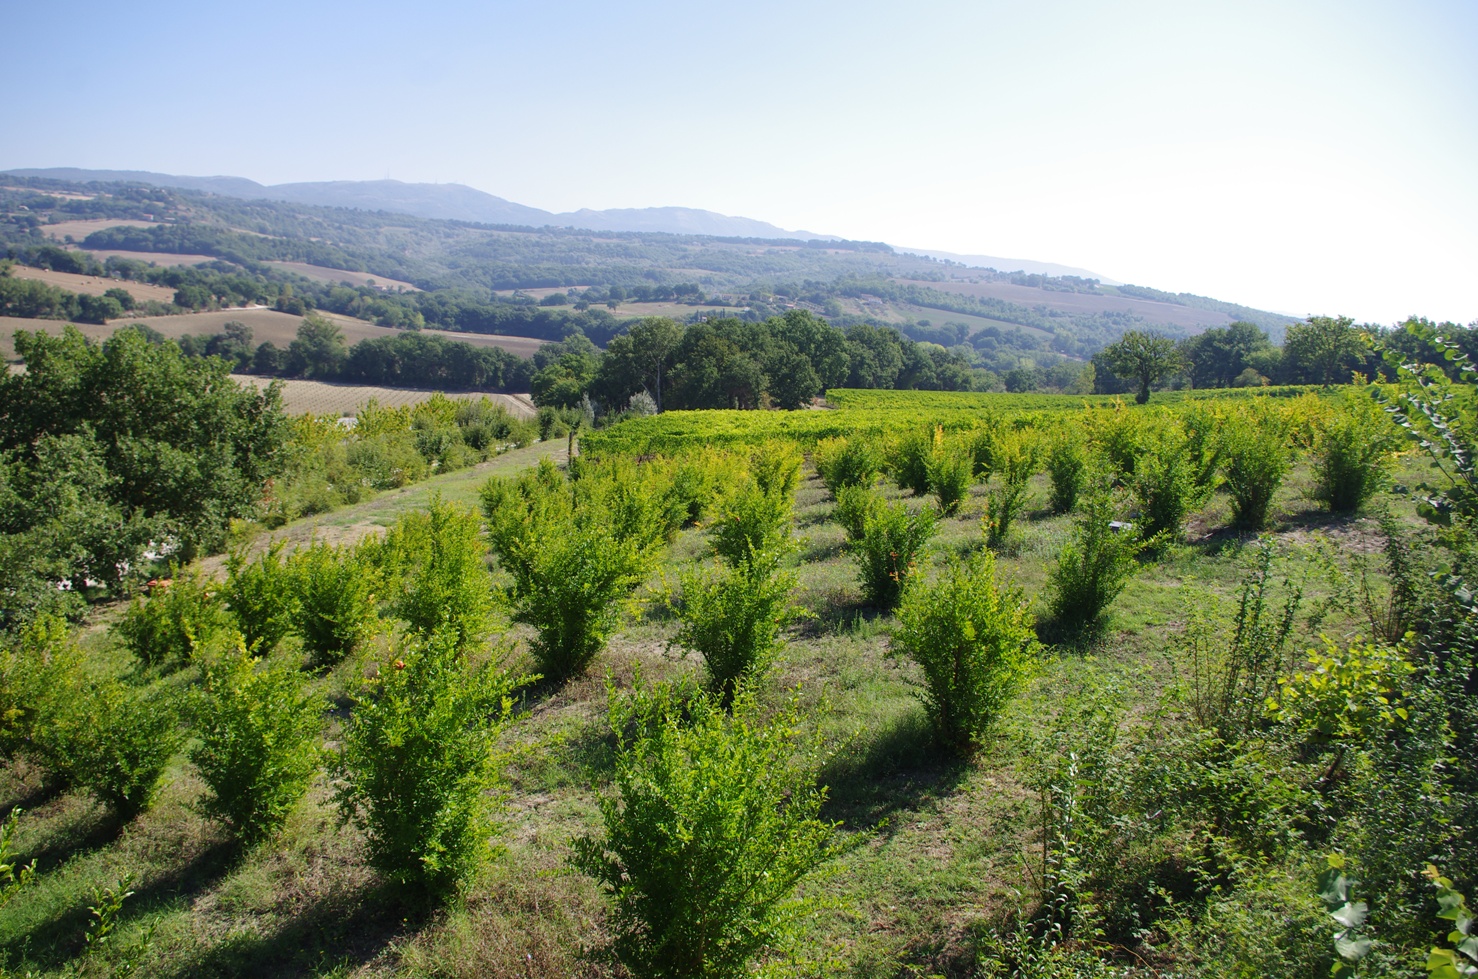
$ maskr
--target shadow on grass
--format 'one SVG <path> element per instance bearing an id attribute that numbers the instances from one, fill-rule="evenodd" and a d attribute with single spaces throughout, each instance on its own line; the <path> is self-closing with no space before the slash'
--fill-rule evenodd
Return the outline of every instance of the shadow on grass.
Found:
<path id="1" fill-rule="evenodd" d="M 1091 652 L 1108 633 L 1109 614 L 1107 610 L 1097 618 L 1087 622 L 1074 622 L 1046 616 L 1036 623 L 1036 632 L 1039 641 L 1058 650 L 1082 655 Z"/>
<path id="2" fill-rule="evenodd" d="M 828 798 L 821 818 L 838 821 L 853 829 L 871 828 L 899 811 L 913 810 L 932 798 L 950 793 L 957 788 L 970 766 L 938 744 L 923 710 L 914 709 L 893 719 L 883 727 L 865 734 L 828 763 L 818 778 L 828 789 Z"/>
<path id="3" fill-rule="evenodd" d="M 835 601 L 828 599 L 818 603 L 813 615 L 801 620 L 796 629 L 797 635 L 804 638 L 814 638 L 826 635 L 848 635 L 870 631 L 875 624 L 888 616 L 889 612 L 869 605 L 860 599 Z"/>
<path id="4" fill-rule="evenodd" d="M 431 919 L 434 909 L 421 901 L 408 899 L 404 892 L 389 885 L 377 884 L 321 898 L 280 923 L 276 928 L 255 934 L 234 933 L 219 943 L 159 974 L 180 979 L 229 979 L 264 976 L 283 977 L 315 976 L 332 969 L 346 974 L 378 957 L 392 943 L 419 930 Z"/>
<path id="5" fill-rule="evenodd" d="M 204 848 L 184 862 L 149 880 L 146 884 L 130 887 L 131 894 L 124 906 L 120 920 L 124 921 L 159 910 L 183 897 L 199 893 L 220 880 L 241 858 L 243 852 L 235 841 L 220 841 Z M 95 898 L 90 892 L 77 904 L 21 934 L 0 949 L 0 954 L 8 955 L 23 952 L 29 963 L 48 969 L 61 968 L 85 950 L 85 935 L 93 919 L 90 908 Z M 108 840 L 115 838 L 121 830 L 121 825 L 109 815 L 104 824 L 110 831 Z M 103 886 L 113 886 L 124 881 L 98 882 Z"/>
<path id="6" fill-rule="evenodd" d="M 88 803 L 83 805 L 75 815 L 66 819 L 43 839 L 37 847 L 21 854 L 19 863 L 26 864 L 35 861 L 38 873 L 44 873 L 67 861 L 103 848 L 116 840 L 129 822 L 101 805 Z"/>

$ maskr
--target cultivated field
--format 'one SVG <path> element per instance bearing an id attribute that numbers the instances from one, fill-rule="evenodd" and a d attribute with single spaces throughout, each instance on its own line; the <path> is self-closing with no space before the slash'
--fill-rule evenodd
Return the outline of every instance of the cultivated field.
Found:
<path id="1" fill-rule="evenodd" d="M 43 230 L 47 236 L 59 241 L 64 241 L 69 237 L 78 243 L 94 232 L 117 227 L 157 227 L 159 222 L 123 219 L 91 219 L 85 220 L 66 221 L 44 226 Z"/>
<path id="2" fill-rule="evenodd" d="M 79 294 L 100 295 L 113 288 L 123 288 L 138 301 L 172 302 L 175 290 L 169 287 L 137 282 L 81 275 L 17 265 L 12 268 L 11 275 L 15 278 L 39 281 Z"/>
<path id="3" fill-rule="evenodd" d="M 793 951 L 768 956 L 775 975 L 864 979 L 1010 974 L 977 970 L 993 933 L 1008 934 L 1043 898 L 1048 848 L 1059 831 L 1043 779 L 1052 776 L 1095 805 L 1092 765 L 1133 767 L 1135 750 L 1172 752 L 1144 732 L 1165 715 L 1184 725 L 1175 694 L 1187 664 L 1175 658 L 1195 615 L 1224 626 L 1235 612 L 1244 581 L 1267 578 L 1276 607 L 1297 590 L 1288 644 L 1294 652 L 1320 645 L 1320 633 L 1346 640 L 1368 628 L 1362 613 L 1341 595 L 1381 549 L 1383 529 L 1373 518 L 1325 514 L 1309 498 L 1312 470 L 1304 454 L 1275 495 L 1268 537 L 1233 529 L 1229 494 L 1216 492 L 1189 517 L 1183 539 L 1139 561 L 1104 630 L 1090 645 L 1035 648 L 1018 690 L 974 758 L 954 757 L 936 741 L 920 692 L 922 668 L 898 650 L 899 616 L 867 604 L 831 494 L 808 464 L 795 497 L 794 599 L 809 612 L 785 634 L 772 670 L 756 682 L 767 713 L 796 697 L 801 730 L 821 742 L 819 779 L 830 789 L 819 814 L 848 843 L 799 893 L 817 902 L 794 926 Z M 681 575 L 713 566 L 708 527 L 682 529 L 633 597 L 643 614 L 626 618 L 586 676 L 522 691 L 523 712 L 498 742 L 507 785 L 495 852 L 471 879 L 465 895 L 432 912 L 398 896 L 370 866 L 363 832 L 337 818 L 334 775 L 322 770 L 278 837 L 257 848 L 239 847 L 197 808 L 205 788 L 196 767 L 177 755 L 155 804 L 125 826 L 81 791 L 46 792 L 34 772 L 13 766 L 0 773 L 0 795 L 27 801 L 16 845 L 20 858 L 40 861 L 32 889 L 0 910 L 0 950 L 27 967 L 58 975 L 80 956 L 93 891 L 131 873 L 130 897 L 109 951 L 135 949 L 143 975 L 166 977 L 333 976 L 339 979 L 617 977 L 604 957 L 614 924 L 597 883 L 571 867 L 572 841 L 601 829 L 600 801 L 614 793 L 615 749 L 607 715 L 607 685 L 629 692 L 638 674 L 647 682 L 702 677 L 702 658 L 678 647 Z M 557 446 L 534 445 L 469 471 L 450 474 L 279 530 L 292 548 L 318 536 L 343 545 L 375 533 L 436 494 L 475 507 L 480 479 L 532 463 Z M 1040 473 L 1030 478 L 1019 528 L 995 550 L 996 575 L 1032 613 L 1045 615 L 1049 572 L 1074 532 L 1075 516 L 1048 510 L 1049 479 Z M 333 701 L 324 736 L 336 751 L 366 682 L 400 655 L 392 635 L 382 635 L 342 662 L 312 674 L 313 690 Z M 954 560 L 983 552 L 981 521 L 989 487 L 975 484 L 958 513 L 942 518 L 919 573 L 933 580 Z M 1246 791 L 1262 769 L 1221 769 L 1209 753 L 1171 771 L 1212 799 Z M 1170 936 L 1157 935 L 1153 970 L 1035 971 L 1031 976 L 1207 975 L 1169 970 L 1191 960 Z M 526 666 L 531 629 L 501 620 L 494 646 L 513 668 Z M 94 657 L 126 657 L 104 614 L 84 639 Z M 1171 868 L 1160 891 L 1182 902 L 1208 901 Z M 1107 716 L 1127 758 L 1095 755 Z M 1398 525 L 1415 525 L 1409 498 L 1381 494 Z M 881 495 L 915 513 L 929 502 L 884 483 Z M 298 665 L 305 656 L 293 637 L 273 651 L 271 662 Z M 1123 852 L 1126 865 L 1163 859 L 1159 847 Z M 1310 879 L 1294 878 L 1297 893 L 1322 917 Z M 1079 943 L 1109 956 L 1117 949 L 1105 940 Z M 1258 572 L 1262 547 L 1272 548 L 1271 572 Z M 1305 910 L 1268 911 L 1275 925 Z M 1395 474 L 1405 482 L 1417 471 L 1409 460 Z M 1308 941 L 1331 943 L 1326 926 Z"/>
<path id="4" fill-rule="evenodd" d="M 99 261 L 104 261 L 111 257 L 115 257 L 143 262 L 163 267 L 186 266 L 217 261 L 215 256 L 199 254 L 184 254 L 153 252 L 144 252 L 110 249 L 80 249 Z"/>
<path id="5" fill-rule="evenodd" d="M 79 324 L 78 329 L 93 339 L 105 339 L 120 327 L 136 323 L 146 324 L 172 340 L 187 335 L 213 335 L 223 332 L 224 324 L 233 320 L 244 323 L 253 330 L 253 343 L 270 342 L 284 350 L 294 339 L 303 318 L 265 308 L 234 308 L 224 310 L 165 316 L 118 319 L 104 325 Z M 426 330 L 426 334 L 479 346 L 496 347 L 526 359 L 545 342 L 531 338 Z M 39 330 L 59 335 L 65 325 L 62 321 L 15 318 L 0 319 L 0 354 L 7 358 L 15 357 L 10 335 L 17 329 Z M 392 336 L 400 331 L 337 314 L 323 313 L 339 325 L 348 344 L 352 345 L 363 340 Z"/>
<path id="6" fill-rule="evenodd" d="M 417 404 L 430 399 L 436 392 L 429 389 L 413 389 L 363 385 L 342 384 L 300 379 L 284 379 L 277 381 L 282 385 L 284 406 L 289 414 L 310 413 L 316 415 L 352 416 L 373 399 L 386 408 Z M 532 418 L 537 412 L 529 396 L 477 393 L 461 395 L 455 392 L 447 392 L 452 398 L 463 397 L 477 399 L 484 397 L 503 404 L 517 417 Z M 274 379 L 247 375 L 234 375 L 238 382 L 261 389 L 266 388 Z"/>
<path id="7" fill-rule="evenodd" d="M 333 269 L 296 262 L 275 261 L 266 263 L 295 273 L 314 281 L 336 284 L 347 282 L 355 286 L 370 285 L 383 290 L 419 291 L 417 287 L 410 283 L 372 275 L 367 273 Z"/>

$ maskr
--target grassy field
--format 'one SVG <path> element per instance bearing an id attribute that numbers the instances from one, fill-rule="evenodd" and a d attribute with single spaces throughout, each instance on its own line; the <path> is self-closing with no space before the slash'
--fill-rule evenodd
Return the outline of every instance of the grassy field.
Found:
<path id="1" fill-rule="evenodd" d="M 431 398 L 437 392 L 427 389 L 412 389 L 365 385 L 342 384 L 300 379 L 281 379 L 284 407 L 289 414 L 303 414 L 347 416 L 353 415 L 372 399 L 387 407 L 418 404 Z M 529 395 L 477 394 L 465 395 L 476 398 L 487 397 L 506 406 L 517 417 L 531 418 L 537 414 Z M 267 387 L 275 379 L 245 375 L 236 375 L 237 382 L 261 388 Z"/>
<path id="2" fill-rule="evenodd" d="M 155 301 L 163 303 L 172 303 L 175 292 L 173 288 L 145 283 L 81 275 L 18 265 L 12 268 L 11 275 L 16 278 L 38 281 L 79 294 L 100 295 L 112 288 L 122 288 L 129 292 L 136 301 Z"/>
<path id="3" fill-rule="evenodd" d="M 597 954 L 609 936 L 595 883 L 567 867 L 571 840 L 598 825 L 597 802 L 611 778 L 603 675 L 627 686 L 638 669 L 648 678 L 676 677 L 698 668 L 671 644 L 677 626 L 663 596 L 683 571 L 709 561 L 705 530 L 684 529 L 642 591 L 643 615 L 628 621 L 587 677 L 557 690 L 532 692 L 506 741 L 511 782 L 499 856 L 485 867 L 463 898 L 433 913 L 402 906 L 367 867 L 359 834 L 338 822 L 328 777 L 322 775 L 279 839 L 242 853 L 192 807 L 202 787 L 188 763 L 177 759 L 157 805 L 123 828 L 82 795 L 47 793 L 33 772 L 13 767 L 0 774 L 0 798 L 26 806 L 18 846 L 21 860 L 38 860 L 38 881 L 29 893 L 0 910 L 0 948 L 11 967 L 59 977 L 80 955 L 93 889 L 132 874 L 132 891 L 111 948 L 139 950 L 143 976 L 522 977 L 611 975 Z M 855 844 L 807 889 L 827 901 L 802 925 L 800 962 L 774 962 L 778 974 L 879 979 L 970 975 L 981 934 L 1038 891 L 1043 822 L 1029 767 L 1040 738 L 1092 691 L 1118 690 L 1134 716 L 1153 712 L 1179 668 L 1170 652 L 1193 610 L 1223 616 L 1252 565 L 1254 538 L 1228 530 L 1228 498 L 1220 493 L 1192 519 L 1186 541 L 1141 566 L 1101 638 L 1087 647 L 1047 647 L 997 738 L 970 765 L 953 762 L 936 750 L 915 691 L 918 671 L 888 650 L 894 620 L 864 606 L 829 494 L 809 468 L 796 500 L 798 599 L 812 613 L 792 629 L 764 698 L 774 704 L 798 688 L 807 720 L 833 751 L 822 775 L 831 792 L 823 813 Z M 1294 634 L 1298 648 L 1314 646 L 1320 633 L 1345 640 L 1365 628 L 1346 595 L 1356 562 L 1378 551 L 1383 539 L 1371 518 L 1330 518 L 1309 502 L 1310 470 L 1301 462 L 1277 493 L 1272 533 L 1278 577 L 1293 577 L 1305 596 Z M 281 531 L 294 543 L 327 534 L 342 542 L 375 532 L 438 493 L 469 504 L 485 476 L 530 464 L 554 446 L 537 446 Z M 1042 610 L 1047 572 L 1067 537 L 1070 519 L 1044 511 L 1045 477 L 1036 476 L 1029 517 L 1000 550 L 998 566 Z M 928 565 L 981 548 L 981 486 L 962 511 L 942 522 Z M 318 688 L 342 706 L 369 663 L 385 657 L 384 638 L 373 650 L 318 677 Z M 106 626 L 117 610 L 102 610 L 84 639 L 99 662 L 119 662 L 122 654 Z M 502 637 L 516 663 L 530 635 L 524 627 L 507 627 Z M 1414 521 L 1406 496 L 1382 496 L 1399 520 Z M 1409 483 L 1418 467 L 1408 456 L 1396 478 Z M 296 662 L 302 655 L 291 640 L 275 655 Z M 343 710 L 335 710 L 328 738 L 333 748 Z"/>
<path id="4" fill-rule="evenodd" d="M 117 329 L 132 323 L 144 323 L 172 340 L 187 335 L 209 335 L 221 333 L 226 322 L 235 321 L 243 322 L 252 329 L 254 343 L 271 342 L 280 349 L 286 349 L 294 339 L 303 318 L 265 308 L 234 308 L 213 311 L 154 317 L 126 318 L 112 321 L 105 325 L 81 324 L 77 326 L 86 335 L 95 339 L 105 339 Z M 532 338 L 428 330 L 424 333 L 479 346 L 497 347 L 527 359 L 545 342 Z M 15 357 L 10 335 L 17 329 L 40 330 L 50 333 L 60 333 L 65 325 L 62 321 L 13 318 L 0 318 L 0 353 L 9 360 Z M 363 340 L 397 335 L 396 330 L 338 314 L 322 313 L 338 324 L 348 344 L 352 345 Z"/>

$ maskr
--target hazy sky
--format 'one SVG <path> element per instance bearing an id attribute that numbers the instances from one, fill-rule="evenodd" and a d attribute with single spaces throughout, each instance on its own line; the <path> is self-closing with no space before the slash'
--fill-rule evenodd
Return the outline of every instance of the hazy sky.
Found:
<path id="1" fill-rule="evenodd" d="M 496 3 L 109 3 L 0 0 L 8 93 L 0 120 L 0 167 L 72 166 L 245 176 L 267 183 L 341 178 L 458 182 L 547 210 L 680 205 L 763 219 L 783 226 L 917 247 L 1028 258 L 1082 266 L 1120 280 L 1203 294 L 1300 315 L 1317 312 L 1390 322 L 1414 313 L 1469 322 L 1478 316 L 1478 2 L 998 2 Z"/>

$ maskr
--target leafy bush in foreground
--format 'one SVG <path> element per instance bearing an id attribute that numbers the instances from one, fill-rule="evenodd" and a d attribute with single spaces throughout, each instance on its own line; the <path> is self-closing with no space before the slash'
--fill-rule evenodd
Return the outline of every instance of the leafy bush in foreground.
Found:
<path id="1" fill-rule="evenodd" d="M 898 614 L 899 624 L 892 637 L 892 650 L 914 659 L 924 671 L 924 685 L 920 695 L 941 743 L 967 757 L 979 747 L 1024 678 L 1033 640 L 1032 617 L 1019 589 L 997 587 L 993 554 L 986 552 L 967 564 L 953 560 L 935 583 L 915 579 L 905 590 Z"/>
<path id="2" fill-rule="evenodd" d="M 126 646 L 146 665 L 155 667 L 178 666 L 188 662 L 195 648 L 229 625 L 229 620 L 210 584 L 197 573 L 175 569 L 172 582 L 155 587 L 148 598 L 136 598 L 116 627 Z"/>
<path id="3" fill-rule="evenodd" d="M 491 790 L 497 787 L 493 743 L 512 715 L 510 693 L 517 682 L 491 664 L 473 665 L 458 651 L 455 635 L 438 634 L 407 646 L 397 659 L 383 667 L 367 695 L 355 705 L 346 730 L 338 769 L 345 782 L 338 796 L 341 812 L 365 829 L 370 863 L 390 880 L 438 898 L 454 890 L 489 853 Z"/>
<path id="4" fill-rule="evenodd" d="M 743 565 L 706 572 L 687 573 L 682 576 L 682 602 L 677 615 L 683 624 L 673 642 L 701 654 L 708 688 L 728 708 L 741 683 L 765 674 L 781 646 L 780 631 L 797 614 L 789 599 L 796 584 L 795 574 L 779 570 L 779 553 L 756 554 Z"/>
<path id="5" fill-rule="evenodd" d="M 912 515 L 903 502 L 891 503 L 879 500 L 875 509 L 864 517 L 862 536 L 848 545 L 858 563 L 860 580 L 865 599 L 877 608 L 890 609 L 896 606 L 905 584 L 918 570 L 929 541 L 937 530 L 937 514 L 927 507 Z"/>
<path id="6" fill-rule="evenodd" d="M 617 741 L 615 792 L 600 801 L 604 835 L 576 840 L 574 864 L 597 880 L 612 900 L 613 954 L 632 975 L 661 979 L 745 977 L 757 955 L 784 938 L 788 927 L 808 906 L 792 897 L 796 885 L 835 853 L 833 826 L 817 819 L 826 791 L 817 787 L 814 766 L 794 763 L 802 744 L 795 701 L 777 717 L 764 722 L 750 693 L 739 692 L 730 718 L 716 703 L 700 696 L 682 709 L 669 686 L 623 698 L 610 689 L 610 719 Z"/>
<path id="7" fill-rule="evenodd" d="M 260 840 L 276 831 L 308 787 L 320 763 L 319 735 L 327 702 L 307 690 L 307 678 L 298 670 L 283 666 L 260 670 L 239 639 L 237 647 L 204 666 L 202 687 L 194 706 L 194 730 L 200 740 L 189 756 L 210 792 L 200 805 L 204 813 L 227 824 L 238 838 Z"/>
<path id="8" fill-rule="evenodd" d="M 1094 627 L 1136 571 L 1136 555 L 1148 544 L 1128 530 L 1117 532 L 1110 527 L 1115 513 L 1112 489 L 1102 480 L 1085 497 L 1069 543 L 1061 550 L 1058 561 L 1049 574 L 1049 607 L 1052 615 L 1065 630 L 1075 632 Z"/>
<path id="9" fill-rule="evenodd" d="M 1316 430 L 1313 460 L 1314 485 L 1309 495 L 1335 513 L 1357 512 L 1378 490 L 1389 472 L 1393 452 L 1402 444 L 1401 434 L 1378 405 L 1367 396 L 1349 397 L 1341 410 L 1336 411 Z"/>
<path id="10" fill-rule="evenodd" d="M 87 680 L 75 688 L 60 692 L 38 724 L 35 739 L 36 752 L 44 766 L 68 786 L 87 790 L 121 819 L 129 820 L 151 804 L 165 768 L 183 742 L 177 701 L 171 693 L 139 689 L 115 679 Z"/>
<path id="11" fill-rule="evenodd" d="M 223 590 L 226 605 L 249 648 L 263 654 L 270 652 L 282 638 L 291 633 L 297 613 L 297 598 L 291 571 L 282 557 L 284 542 L 276 541 L 254 561 L 248 561 L 243 552 L 237 551 L 228 556 L 227 567 L 228 575 Z"/>
<path id="12" fill-rule="evenodd" d="M 316 541 L 311 547 L 296 552 L 290 560 L 297 618 L 295 628 L 317 664 L 331 664 L 352 652 L 375 632 L 379 624 L 375 590 L 380 575 L 361 549 L 336 547 Z"/>

